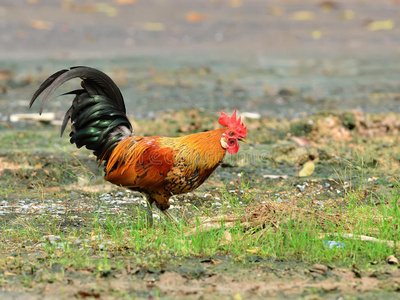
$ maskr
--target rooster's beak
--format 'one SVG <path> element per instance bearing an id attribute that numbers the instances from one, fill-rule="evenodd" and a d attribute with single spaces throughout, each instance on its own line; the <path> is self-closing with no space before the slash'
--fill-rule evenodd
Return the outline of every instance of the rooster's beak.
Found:
<path id="1" fill-rule="evenodd" d="M 238 138 L 238 140 L 242 142 L 247 143 L 247 141 L 243 138 Z"/>

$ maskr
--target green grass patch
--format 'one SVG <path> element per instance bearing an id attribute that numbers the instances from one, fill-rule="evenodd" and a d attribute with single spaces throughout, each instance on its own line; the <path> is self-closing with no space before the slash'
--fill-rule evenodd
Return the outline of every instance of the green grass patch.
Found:
<path id="1" fill-rule="evenodd" d="M 17 253 L 18 258 L 21 252 L 40 251 L 48 265 L 58 262 L 65 266 L 106 268 L 110 257 L 121 257 L 130 259 L 137 265 L 155 268 L 165 266 L 169 261 L 186 257 L 203 257 L 228 256 L 238 262 L 246 262 L 250 257 L 259 256 L 264 259 L 295 260 L 310 263 L 318 262 L 339 264 L 348 267 L 355 264 L 365 267 L 372 262 L 384 263 L 388 256 L 398 252 L 397 242 L 400 237 L 399 187 L 397 183 L 391 193 L 381 200 L 383 204 L 373 206 L 357 205 L 350 205 L 346 212 L 338 213 L 337 208 L 321 211 L 304 208 L 298 208 L 291 205 L 271 202 L 269 208 L 254 219 L 250 217 L 266 207 L 261 204 L 247 208 L 238 204 L 252 195 L 251 191 L 246 190 L 240 199 L 227 191 L 223 193 L 226 199 L 219 211 L 230 211 L 229 216 L 226 220 L 218 218 L 212 229 L 205 227 L 213 212 L 198 212 L 188 220 L 195 226 L 189 225 L 183 217 L 177 227 L 165 220 L 161 220 L 155 224 L 154 228 L 147 228 L 143 212 L 139 209 L 136 217 L 128 218 L 118 214 L 101 216 L 97 213 L 86 214 L 84 224 L 75 229 L 67 226 L 72 221 L 72 214 L 57 218 L 46 215 L 39 215 L 31 219 L 18 218 L 1 226 L 1 252 Z M 361 235 L 373 237 L 383 242 L 371 242 L 359 240 Z M 2 259 L 1 265 L 5 266 L 10 263 L 9 256 Z M 339 246 L 329 246 L 327 241 L 337 241 Z M 385 241 L 395 241 L 391 248 Z M 347 238 L 348 233 L 354 234 L 354 238 Z M 13 258 L 13 264 L 22 263 Z M 52 241 L 49 236 L 57 237 Z"/>

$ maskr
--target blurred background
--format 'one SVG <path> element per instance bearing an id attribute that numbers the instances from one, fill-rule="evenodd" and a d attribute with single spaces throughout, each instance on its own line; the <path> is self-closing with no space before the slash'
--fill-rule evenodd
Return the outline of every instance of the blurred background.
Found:
<path id="1" fill-rule="evenodd" d="M 279 117 L 296 118 L 314 114 L 321 111 L 336 111 L 354 109 L 376 113 L 400 110 L 400 90 L 398 86 L 400 75 L 400 0 L 301 0 L 105 0 L 101 1 L 79 0 L 1 0 L 0 5 L 0 121 L 8 122 L 12 114 L 37 111 L 28 109 L 29 99 L 42 80 L 59 69 L 77 65 L 85 65 L 98 68 L 110 75 L 122 90 L 129 115 L 142 118 L 151 118 L 159 111 L 198 108 L 216 116 L 221 109 L 232 111 L 236 108 L 241 112 L 250 112 L 263 117 Z M 57 100 L 47 105 L 47 111 L 55 111 L 60 119 L 70 102 Z M 70 89 L 73 84 L 66 84 L 64 91 Z"/>

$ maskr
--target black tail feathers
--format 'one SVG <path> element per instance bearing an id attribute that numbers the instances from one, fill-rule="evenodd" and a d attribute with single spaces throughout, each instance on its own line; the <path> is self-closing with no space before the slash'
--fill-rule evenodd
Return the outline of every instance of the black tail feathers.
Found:
<path id="1" fill-rule="evenodd" d="M 65 130 L 67 123 L 71 118 L 71 143 L 75 143 L 78 148 L 85 146 L 89 149 L 94 151 L 94 153 L 100 161 L 107 160 L 113 149 L 117 146 L 119 142 L 132 134 L 133 130 L 131 125 L 126 115 L 126 111 L 124 101 L 121 93 L 119 89 L 109 76 L 98 70 L 92 68 L 78 66 L 80 67 L 73 67 L 69 70 L 62 70 L 57 72 L 44 81 L 39 88 L 34 94 L 30 102 L 30 108 L 41 93 L 44 93 L 42 102 L 40 108 L 40 113 L 42 113 L 44 106 L 48 101 L 57 88 L 69 80 L 76 78 L 82 78 L 82 89 L 75 90 L 65 94 L 76 94 L 71 106 L 65 114 L 61 129 L 61 136 Z"/>

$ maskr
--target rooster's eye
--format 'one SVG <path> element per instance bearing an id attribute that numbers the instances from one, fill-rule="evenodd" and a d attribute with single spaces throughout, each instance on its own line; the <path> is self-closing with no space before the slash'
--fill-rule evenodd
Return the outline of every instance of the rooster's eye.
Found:
<path id="1" fill-rule="evenodd" d="M 231 131 L 229 134 L 230 136 L 234 136 L 234 132 Z"/>

